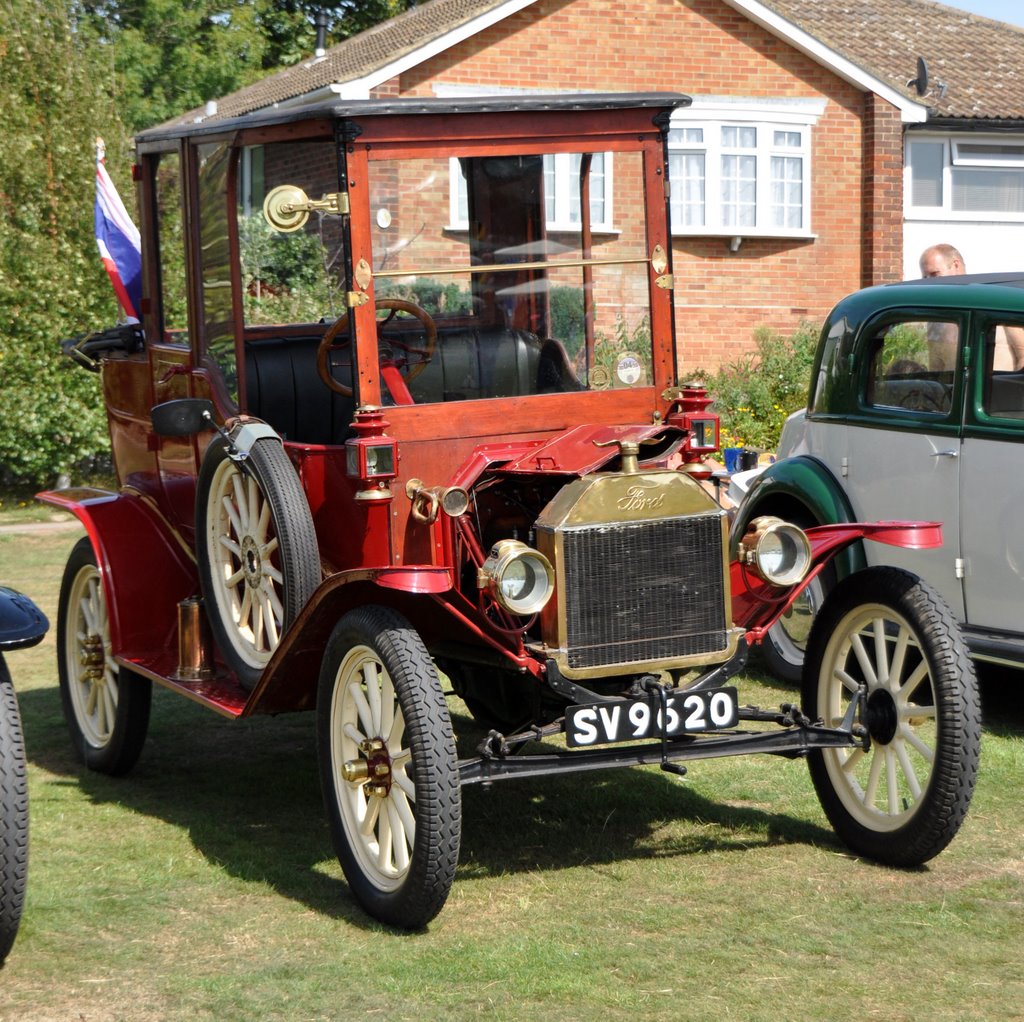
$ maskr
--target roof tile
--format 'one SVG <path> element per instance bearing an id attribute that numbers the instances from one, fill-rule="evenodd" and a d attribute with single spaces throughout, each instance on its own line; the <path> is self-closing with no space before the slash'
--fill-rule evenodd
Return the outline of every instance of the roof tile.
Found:
<path id="1" fill-rule="evenodd" d="M 896 91 L 930 106 L 932 117 L 1024 121 L 1024 29 L 973 15 L 931 0 L 762 0 L 765 6 Z M 217 119 L 233 117 L 285 101 L 326 86 L 360 79 L 474 19 L 501 6 L 507 0 L 430 0 L 328 49 L 322 58 L 309 59 L 271 75 L 217 100 Z M 917 57 L 926 59 L 931 87 L 922 99 L 908 83 L 916 77 Z M 203 116 L 202 109 L 191 111 L 170 123 L 191 122 Z M 685 80 L 674 84 L 685 89 Z"/>

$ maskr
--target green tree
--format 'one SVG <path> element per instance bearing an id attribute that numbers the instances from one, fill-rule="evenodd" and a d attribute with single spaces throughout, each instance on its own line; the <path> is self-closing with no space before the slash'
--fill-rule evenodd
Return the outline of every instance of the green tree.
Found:
<path id="1" fill-rule="evenodd" d="M 104 71 L 95 54 L 73 30 L 64 4 L 50 0 L 0 0 L 0 79 L 4 84 L 4 98 L 0 106 L 0 134 L 7 150 L 0 164 L 0 407 L 3 411 L 0 433 L 0 474 L 9 481 L 46 485 L 107 447 L 107 429 L 97 377 L 75 367 L 59 353 L 58 339 L 117 319 L 117 307 L 96 250 L 92 221 L 95 173 L 95 136 L 102 135 L 108 144 L 108 165 L 123 191 L 129 160 L 125 134 L 115 114 Z"/>
<path id="2" fill-rule="evenodd" d="M 328 44 L 338 42 L 412 7 L 414 0 L 347 0 L 327 6 L 311 0 L 156 0 L 76 0 L 74 8 L 78 26 L 101 42 L 117 82 L 124 118 L 132 133 L 158 123 L 253 82 L 271 72 L 312 55 L 316 40 L 315 15 L 322 8 L 328 17 Z"/>

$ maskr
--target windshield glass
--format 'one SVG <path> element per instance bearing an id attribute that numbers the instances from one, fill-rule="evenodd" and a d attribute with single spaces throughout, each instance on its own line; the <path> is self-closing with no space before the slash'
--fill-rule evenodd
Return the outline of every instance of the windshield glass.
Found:
<path id="1" fill-rule="evenodd" d="M 382 359 L 424 363 L 408 382 L 416 403 L 648 385 L 651 378 L 651 355 L 640 153 L 565 153 L 471 156 L 373 162 L 371 204 L 374 291 L 382 327 Z"/>

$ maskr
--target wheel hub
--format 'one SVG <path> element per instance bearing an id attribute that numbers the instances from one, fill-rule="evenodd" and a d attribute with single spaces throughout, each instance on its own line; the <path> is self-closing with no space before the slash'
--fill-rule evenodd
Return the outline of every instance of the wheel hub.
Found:
<path id="1" fill-rule="evenodd" d="M 82 641 L 79 656 L 80 663 L 83 669 L 83 680 L 95 682 L 102 679 L 105 665 L 105 658 L 102 639 L 97 635 L 89 635 Z"/>
<path id="2" fill-rule="evenodd" d="M 362 784 L 367 797 L 385 797 L 389 794 L 392 782 L 392 768 L 391 757 L 383 740 L 378 738 L 364 740 L 360 745 L 360 750 L 366 758 L 362 759 L 346 761 L 342 768 L 344 779 L 350 783 Z"/>
<path id="3" fill-rule="evenodd" d="M 868 697 L 867 704 L 866 723 L 871 739 L 880 744 L 885 745 L 892 741 L 898 726 L 898 715 L 895 702 L 891 694 L 883 689 L 877 689 Z"/>
<path id="4" fill-rule="evenodd" d="M 262 567 L 259 546 L 251 536 L 245 536 L 241 544 L 241 559 L 247 585 L 253 589 L 259 589 L 262 583 Z"/>

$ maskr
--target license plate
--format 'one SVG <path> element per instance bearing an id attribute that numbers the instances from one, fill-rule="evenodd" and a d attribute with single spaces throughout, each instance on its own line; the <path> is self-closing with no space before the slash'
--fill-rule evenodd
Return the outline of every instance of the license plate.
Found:
<path id="1" fill-rule="evenodd" d="M 665 736 L 670 738 L 683 734 L 722 730 L 734 727 L 738 721 L 737 689 L 731 687 L 675 693 L 667 697 L 664 714 L 660 697 L 653 695 L 645 699 L 608 701 L 569 707 L 566 713 L 566 744 L 571 747 L 584 747 Z"/>

